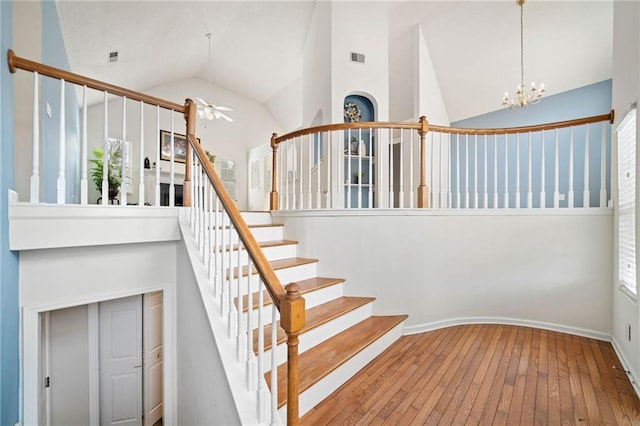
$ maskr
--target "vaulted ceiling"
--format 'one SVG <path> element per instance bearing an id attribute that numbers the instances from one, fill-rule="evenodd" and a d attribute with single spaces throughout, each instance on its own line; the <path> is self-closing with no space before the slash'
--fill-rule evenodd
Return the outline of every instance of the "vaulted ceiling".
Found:
<path id="1" fill-rule="evenodd" d="M 58 0 L 56 4 L 72 71 L 141 91 L 178 80 L 197 76 L 206 81 L 208 77 L 208 43 L 205 33 L 212 32 L 212 80 L 215 84 L 265 103 L 301 76 L 303 47 L 316 1 L 74 1 Z M 420 22 L 423 29 L 450 118 L 455 120 L 491 111 L 500 108 L 500 98 L 505 90 L 513 91 L 519 81 L 519 9 L 514 0 L 480 1 L 390 1 L 390 39 Z M 612 77 L 613 1 L 557 1 L 529 0 L 525 5 L 525 79 L 545 82 L 551 95 Z M 107 63 L 108 52 L 119 50 L 119 62 Z M 366 20 L 366 2 L 363 1 L 363 16 Z"/>

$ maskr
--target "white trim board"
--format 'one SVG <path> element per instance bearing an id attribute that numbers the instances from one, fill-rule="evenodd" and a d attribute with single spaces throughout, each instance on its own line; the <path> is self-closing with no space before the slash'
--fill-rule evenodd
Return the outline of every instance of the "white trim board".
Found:
<path id="1" fill-rule="evenodd" d="M 409 335 L 422 333 L 458 325 L 481 324 L 492 324 L 522 326 L 548 330 L 586 337 L 604 341 L 611 341 L 611 334 L 558 324 L 530 320 L 501 317 L 463 317 L 457 318 L 442 320 L 424 324 L 410 326 L 404 328 L 403 335 Z"/>
<path id="2" fill-rule="evenodd" d="M 628 376 L 628 378 L 632 385 L 637 395 L 640 399 L 640 386 L 637 382 L 635 378 L 639 377 L 633 369 L 632 364 L 628 361 L 624 355 L 624 353 L 620 348 L 614 336 L 611 339 L 611 343 L 617 356 L 621 363 L 624 369 Z"/>

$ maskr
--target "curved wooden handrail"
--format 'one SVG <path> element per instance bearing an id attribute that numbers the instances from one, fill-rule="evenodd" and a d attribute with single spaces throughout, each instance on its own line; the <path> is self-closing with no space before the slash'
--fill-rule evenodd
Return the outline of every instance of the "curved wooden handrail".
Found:
<path id="1" fill-rule="evenodd" d="M 168 101 L 155 97 L 131 90 L 73 73 L 29 60 L 15 55 L 14 50 L 8 49 L 7 54 L 7 59 L 10 72 L 15 73 L 16 69 L 20 69 L 33 72 L 37 72 L 42 75 L 58 79 L 62 79 L 68 82 L 88 87 L 96 90 L 103 91 L 130 99 L 161 107 L 183 113 L 185 112 L 185 106 L 180 104 Z"/>
<path id="2" fill-rule="evenodd" d="M 429 124 L 428 130 L 442 133 L 465 134 L 510 134 L 532 132 L 575 126 L 605 121 L 614 122 L 615 114 L 613 109 L 607 114 L 594 116 L 539 125 L 505 128 L 485 128 L 481 129 L 449 127 Z M 329 124 L 300 129 L 274 138 L 276 145 L 296 137 L 325 132 L 352 129 L 374 129 L 378 128 L 389 129 L 414 129 L 419 132 L 422 128 L 421 121 L 416 122 L 360 122 Z"/>
<path id="3" fill-rule="evenodd" d="M 189 133 L 188 138 L 191 147 L 198 158 L 200 163 L 215 189 L 218 196 L 237 232 L 250 258 L 254 264 L 266 287 L 276 307 L 280 310 L 281 301 L 285 298 L 286 293 L 283 287 L 259 246 L 234 202 L 224 187 L 222 182 L 209 161 L 205 151 L 197 141 L 195 135 Z"/>

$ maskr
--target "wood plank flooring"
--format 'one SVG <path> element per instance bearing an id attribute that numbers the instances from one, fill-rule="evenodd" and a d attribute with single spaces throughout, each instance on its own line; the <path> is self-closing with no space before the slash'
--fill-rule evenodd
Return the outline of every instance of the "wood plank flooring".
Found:
<path id="1" fill-rule="evenodd" d="M 300 423 L 309 425 L 338 424 L 375 425 L 379 424 L 504 425 L 601 425 L 640 425 L 640 402 L 610 343 L 546 330 L 502 325 L 467 325 L 447 328 L 417 335 L 404 336 L 350 380 L 302 418 Z"/>

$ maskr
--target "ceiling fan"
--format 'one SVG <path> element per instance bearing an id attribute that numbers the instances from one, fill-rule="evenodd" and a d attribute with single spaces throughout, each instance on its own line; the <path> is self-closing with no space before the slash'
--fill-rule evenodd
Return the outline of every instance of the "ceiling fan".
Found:
<path id="1" fill-rule="evenodd" d="M 223 118 L 230 122 L 234 120 L 222 111 L 234 111 L 233 108 L 214 104 L 213 102 L 209 102 L 199 97 L 195 97 L 197 104 L 198 102 L 197 108 L 198 114 L 200 118 L 204 118 L 208 120 Z M 211 93 L 211 40 L 212 33 L 207 33 L 206 36 L 208 38 L 209 46 L 208 82 L 209 93 Z"/>

